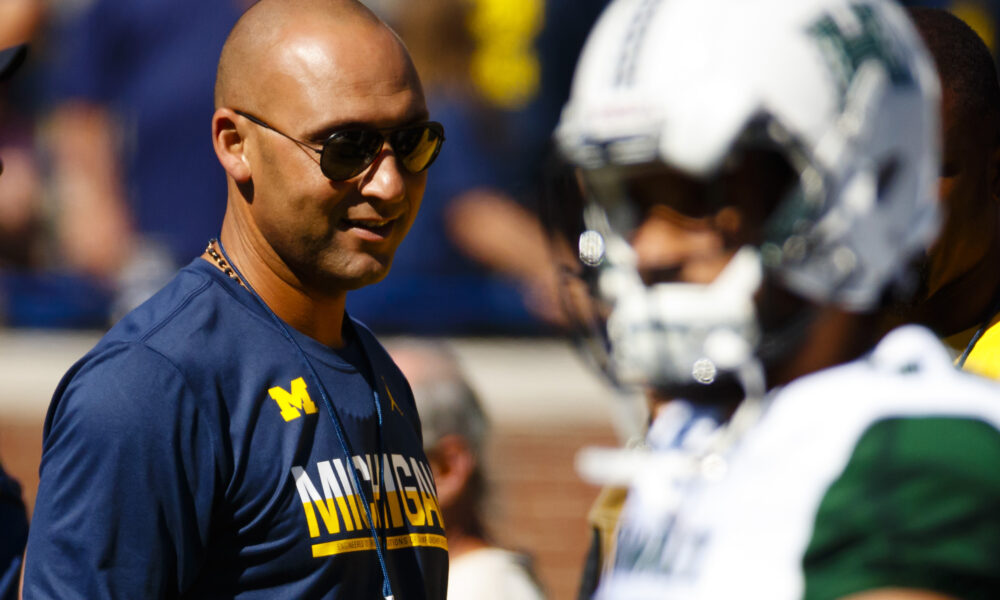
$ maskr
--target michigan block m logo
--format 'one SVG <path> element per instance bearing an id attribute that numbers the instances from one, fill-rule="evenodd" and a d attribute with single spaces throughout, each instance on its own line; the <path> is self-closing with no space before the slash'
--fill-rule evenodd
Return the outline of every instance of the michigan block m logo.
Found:
<path id="1" fill-rule="evenodd" d="M 287 391 L 279 386 L 272 387 L 268 391 L 270 396 L 277 404 L 285 421 L 290 421 L 300 417 L 303 413 L 308 414 L 313 414 L 317 412 L 316 406 L 309 396 L 304 378 L 300 377 L 292 381 L 290 385 L 291 390 Z"/>

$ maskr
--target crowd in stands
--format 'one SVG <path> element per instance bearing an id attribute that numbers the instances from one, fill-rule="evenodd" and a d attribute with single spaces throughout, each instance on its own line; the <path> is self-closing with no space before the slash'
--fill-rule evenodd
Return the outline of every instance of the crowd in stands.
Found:
<path id="1" fill-rule="evenodd" d="M 23 27 L 34 31 L 26 72 L 0 91 L 0 148 L 8 170 L 0 185 L 0 323 L 16 328 L 104 328 L 143 300 L 201 251 L 218 230 L 224 206 L 224 177 L 213 156 L 208 134 L 216 58 L 227 31 L 252 0 L 152 0 L 140 3 L 119 0 L 27 1 Z M 371 0 L 368 4 L 397 29 L 410 49 L 424 81 L 433 118 L 443 122 L 449 143 L 431 173 L 421 214 L 397 256 L 392 272 L 381 285 L 351 294 L 348 310 L 379 332 L 423 334 L 537 334 L 551 331 L 563 322 L 553 273 L 545 258 L 545 241 L 532 211 L 551 132 L 566 98 L 576 54 L 605 0 L 428 0 L 417 3 Z M 973 26 L 995 52 L 999 11 L 994 3 L 974 0 L 922 0 L 910 3 L 949 8 Z"/>

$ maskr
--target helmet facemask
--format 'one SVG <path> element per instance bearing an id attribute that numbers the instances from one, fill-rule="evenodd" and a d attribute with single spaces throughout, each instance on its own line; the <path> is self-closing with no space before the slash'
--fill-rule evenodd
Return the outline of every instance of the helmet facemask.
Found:
<path id="1" fill-rule="evenodd" d="M 650 387 L 669 394 L 691 397 L 723 395 L 737 381 L 745 388 L 747 370 L 760 371 L 755 351 L 762 337 L 753 300 L 764 276 L 760 248 L 773 214 L 787 214 L 789 201 L 802 208 L 801 178 L 774 144 L 759 135 L 760 123 L 753 123 L 715 176 L 699 180 L 688 178 L 662 164 L 650 163 L 583 170 L 579 177 L 587 197 L 577 229 L 579 261 L 567 270 L 576 273 L 564 290 L 576 286 L 577 293 L 568 295 L 567 312 L 577 317 L 578 331 L 601 334 L 601 340 L 588 339 L 587 348 L 605 352 L 598 362 L 619 385 Z M 637 228 L 652 213 L 699 233 L 717 227 L 725 231 L 717 248 L 689 253 L 687 261 L 672 262 L 670 257 L 640 265 L 633 245 Z M 589 303 L 580 301 L 581 280 L 587 283 L 592 294 Z M 741 197 L 750 197 L 752 205 L 737 206 Z M 567 244 L 574 234 L 564 235 Z"/>

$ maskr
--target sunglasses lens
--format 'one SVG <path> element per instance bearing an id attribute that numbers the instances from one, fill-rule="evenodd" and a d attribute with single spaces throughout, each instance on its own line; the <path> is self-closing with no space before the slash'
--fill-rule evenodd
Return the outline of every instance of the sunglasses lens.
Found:
<path id="1" fill-rule="evenodd" d="M 358 129 L 341 132 L 335 134 L 325 142 L 321 158 L 321 168 L 325 176 L 332 180 L 341 181 L 353 177 L 363 171 L 374 159 L 382 146 L 384 139 L 378 131 Z"/>
<path id="2" fill-rule="evenodd" d="M 438 123 L 426 123 L 415 127 L 398 130 L 392 134 L 392 141 L 393 149 L 400 158 L 405 169 L 411 173 L 418 173 L 428 168 L 438 155 L 444 139 L 443 134 L 443 129 Z"/>
<path id="3" fill-rule="evenodd" d="M 381 149 L 385 139 L 378 130 L 356 129 L 336 133 L 325 142 L 321 158 L 321 168 L 325 176 L 332 180 L 341 181 L 352 178 L 360 173 L 371 164 Z M 439 153 L 444 139 L 442 126 L 434 121 L 398 130 L 392 133 L 390 137 L 393 149 L 405 169 L 411 173 L 418 173 L 429 167 Z"/>

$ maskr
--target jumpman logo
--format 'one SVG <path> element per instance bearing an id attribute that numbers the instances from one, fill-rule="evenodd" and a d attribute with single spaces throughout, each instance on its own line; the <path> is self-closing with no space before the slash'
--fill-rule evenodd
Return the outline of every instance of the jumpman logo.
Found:
<path id="1" fill-rule="evenodd" d="M 390 411 L 394 411 L 398 412 L 401 416 L 405 416 L 403 412 L 395 401 L 387 384 L 385 381 L 384 377 L 382 377 L 382 382 L 390 401 Z"/>

